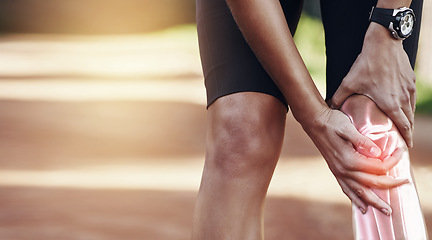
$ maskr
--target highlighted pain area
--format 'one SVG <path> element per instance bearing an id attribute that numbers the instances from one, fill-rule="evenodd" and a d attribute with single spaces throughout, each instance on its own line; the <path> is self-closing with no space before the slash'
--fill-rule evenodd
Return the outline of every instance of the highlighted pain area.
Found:
<path id="1" fill-rule="evenodd" d="M 383 161 L 394 153 L 397 148 L 401 148 L 404 151 L 400 160 L 386 175 L 396 178 L 408 179 L 409 183 L 390 189 L 371 189 L 375 194 L 390 205 L 392 212 L 389 216 L 383 213 L 378 209 L 369 206 L 367 211 L 364 215 L 353 203 L 353 222 L 355 239 L 384 239 L 388 240 L 405 239 L 427 239 L 424 220 L 411 170 L 410 160 L 408 150 L 404 141 L 393 123 L 376 105 L 373 101 L 364 96 L 356 95 L 348 99 L 344 104 L 341 109 L 351 120 L 354 125 L 361 134 L 370 138 L 382 151 L 380 158 Z"/>

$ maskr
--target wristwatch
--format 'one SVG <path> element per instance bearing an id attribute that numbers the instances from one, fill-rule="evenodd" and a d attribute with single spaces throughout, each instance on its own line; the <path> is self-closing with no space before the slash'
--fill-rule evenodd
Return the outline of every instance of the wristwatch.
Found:
<path id="1" fill-rule="evenodd" d="M 389 29 L 393 37 L 400 40 L 403 40 L 410 36 L 413 31 L 413 27 L 416 20 L 413 10 L 409 8 L 405 7 L 397 9 L 389 9 L 373 7 L 370 13 L 369 22 L 375 22 Z"/>

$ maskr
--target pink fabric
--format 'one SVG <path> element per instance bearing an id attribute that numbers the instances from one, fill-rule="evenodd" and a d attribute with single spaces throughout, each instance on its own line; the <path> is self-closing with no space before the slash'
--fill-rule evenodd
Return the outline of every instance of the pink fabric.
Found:
<path id="1" fill-rule="evenodd" d="M 383 160 L 394 152 L 397 147 L 404 149 L 403 157 L 397 165 L 389 171 L 387 175 L 397 178 L 409 179 L 410 183 L 391 189 L 372 189 L 380 198 L 389 203 L 392 208 L 392 212 L 391 216 L 387 216 L 379 210 L 369 206 L 365 215 L 357 207 L 353 205 L 353 223 L 355 239 L 360 240 L 398 240 L 402 239 L 423 240 L 428 240 L 423 217 L 414 181 L 412 177 L 408 150 L 403 139 L 390 119 L 381 112 L 372 101 L 367 101 L 367 104 L 359 108 L 358 104 L 347 101 L 342 107 L 342 111 L 349 116 L 356 128 L 364 135 L 370 138 L 381 148 L 382 152 L 381 159 Z"/>

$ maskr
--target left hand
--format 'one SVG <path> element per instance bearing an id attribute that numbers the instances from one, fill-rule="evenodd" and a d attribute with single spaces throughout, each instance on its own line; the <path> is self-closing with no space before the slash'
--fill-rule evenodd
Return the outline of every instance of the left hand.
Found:
<path id="1" fill-rule="evenodd" d="M 334 95 L 332 99 L 332 107 L 336 108 L 340 108 L 344 101 L 350 96 L 357 93 L 367 96 L 374 101 L 381 110 L 394 122 L 405 141 L 408 147 L 412 147 L 412 135 L 416 97 L 415 75 L 410 63 L 407 55 L 403 48 L 402 41 L 394 39 L 390 34 L 388 30 L 382 26 L 372 22 L 369 27 L 364 40 L 362 51 L 356 60 L 351 69 Z"/>
<path id="2" fill-rule="evenodd" d="M 348 117 L 340 111 L 331 109 L 326 107 L 309 118 L 308 121 L 302 122 L 302 126 L 319 150 L 326 161 L 330 169 L 344 192 L 353 203 L 358 206 L 363 213 L 367 212 L 367 206 L 370 205 L 380 210 L 387 215 L 392 211 L 390 205 L 378 197 L 370 188 L 389 189 L 407 183 L 407 179 L 397 179 L 387 176 L 387 172 L 397 164 L 401 157 L 401 151 L 397 150 L 390 156 L 382 160 L 378 158 L 382 154 L 380 149 L 372 140 L 358 132 Z"/>

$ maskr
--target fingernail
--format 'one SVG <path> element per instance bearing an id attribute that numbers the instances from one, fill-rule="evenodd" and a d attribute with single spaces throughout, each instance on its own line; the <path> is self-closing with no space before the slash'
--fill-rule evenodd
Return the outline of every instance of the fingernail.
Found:
<path id="1" fill-rule="evenodd" d="M 406 184 L 411 182 L 410 179 L 396 178 L 395 179 L 399 181 L 400 181 L 401 184 Z"/>
<path id="2" fill-rule="evenodd" d="M 380 157 L 381 153 L 381 150 L 379 148 L 375 147 L 371 147 L 370 152 L 373 157 Z"/>
<path id="3" fill-rule="evenodd" d="M 361 214 L 366 214 L 366 210 L 362 207 L 359 207 L 359 210 L 363 213 Z"/>
<path id="4" fill-rule="evenodd" d="M 389 210 L 385 208 L 381 209 L 381 210 L 385 215 L 390 216 L 391 214 L 390 210 Z"/>

